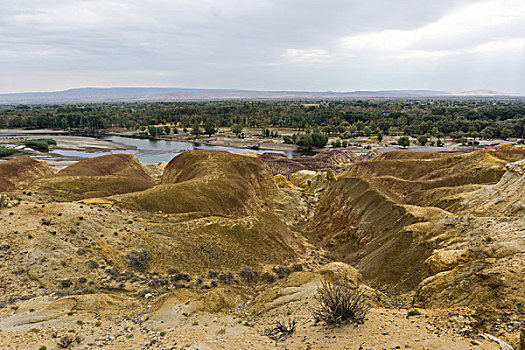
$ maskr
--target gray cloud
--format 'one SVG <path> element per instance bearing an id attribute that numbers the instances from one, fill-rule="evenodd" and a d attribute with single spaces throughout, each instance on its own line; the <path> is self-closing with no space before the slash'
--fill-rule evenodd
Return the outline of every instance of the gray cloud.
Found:
<path id="1" fill-rule="evenodd" d="M 0 9 L 0 92 L 61 89 L 82 86 L 169 86 L 270 89 L 335 90 L 410 88 L 426 88 L 456 90 L 490 88 L 508 91 L 525 91 L 525 83 L 518 78 L 524 74 L 525 32 L 525 7 L 520 0 L 398 0 L 309 0 L 176 0 L 108 0 L 2 0 Z"/>

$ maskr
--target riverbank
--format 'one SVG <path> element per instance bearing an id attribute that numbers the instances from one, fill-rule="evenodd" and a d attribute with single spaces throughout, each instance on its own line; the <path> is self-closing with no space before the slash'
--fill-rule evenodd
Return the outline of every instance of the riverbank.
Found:
<path id="1" fill-rule="evenodd" d="M 188 132 L 184 133 L 165 135 L 159 135 L 156 140 L 187 142 L 208 146 L 229 147 L 248 150 L 275 151 L 284 153 L 293 152 L 300 152 L 296 144 L 285 144 L 281 136 L 287 135 L 290 136 L 297 132 L 297 130 L 289 129 L 281 129 L 277 130 L 280 136 L 275 138 L 263 138 L 261 129 L 248 129 L 244 130 L 245 138 L 239 138 L 232 134 L 229 128 L 219 128 L 218 132 L 210 137 L 206 135 L 200 135 L 197 139 Z M 456 142 L 441 140 L 446 142 L 439 147 L 428 144 L 424 146 L 418 145 L 412 139 L 412 144 L 406 149 L 397 144 L 397 136 L 384 136 L 383 140 L 379 143 L 375 137 L 358 137 L 353 139 L 347 140 L 349 146 L 337 148 L 344 150 L 349 150 L 359 154 L 367 152 L 372 149 L 378 150 L 384 153 L 393 151 L 406 150 L 424 152 L 444 152 L 460 145 Z M 106 134 L 129 137 L 138 137 L 140 131 L 114 130 Z M 333 148 L 332 143 L 337 140 L 342 141 L 337 137 L 330 137 L 327 146 L 302 153 L 316 154 L 326 149 Z M 501 141 L 483 141 L 480 143 L 488 145 L 495 142 L 498 143 Z"/>
<path id="2" fill-rule="evenodd" d="M 332 137 L 325 148 L 304 152 L 299 151 L 296 145 L 283 143 L 282 135 L 292 135 L 296 130 L 282 129 L 278 130 L 280 137 L 264 138 L 260 129 L 246 129 L 244 138 L 236 138 L 229 128 L 220 128 L 217 133 L 212 136 L 202 135 L 197 139 L 188 132 L 169 135 L 162 135 L 155 139 L 140 137 L 139 131 L 131 131 L 119 129 L 106 130 L 97 137 L 84 136 L 80 134 L 74 134 L 67 130 L 54 130 L 44 129 L 38 130 L 6 129 L 0 130 L 0 144 L 10 148 L 15 148 L 23 152 L 30 152 L 33 158 L 40 159 L 59 164 L 69 164 L 85 158 L 91 158 L 118 152 L 128 152 L 134 154 L 142 163 L 151 163 L 168 162 L 174 157 L 182 152 L 199 149 L 227 151 L 231 153 L 240 154 L 247 152 L 259 153 L 272 152 L 281 153 L 291 158 L 307 155 L 312 155 L 327 149 L 333 149 L 331 143 L 339 139 Z M 342 150 L 348 150 L 360 155 L 372 150 L 378 150 L 385 153 L 404 149 L 397 144 L 397 136 L 385 136 L 380 144 L 375 137 L 360 137 L 349 140 L 347 147 L 336 148 Z M 424 152 L 445 152 L 461 145 L 446 139 L 443 146 L 427 145 L 423 146 L 416 144 L 415 140 L 411 140 L 411 145 L 405 150 Z M 51 138 L 56 141 L 56 146 L 51 146 L 49 152 L 39 152 L 26 147 L 21 143 L 24 139 Z M 480 145 L 491 145 L 504 142 L 500 140 L 480 141 Z"/>
<path id="3" fill-rule="evenodd" d="M 50 136 L 51 134 L 57 145 L 53 148 L 57 149 L 92 152 L 119 150 L 129 150 L 131 147 L 117 142 L 108 141 L 104 139 L 86 136 L 68 135 L 63 135 L 69 131 L 64 130 L 56 130 L 44 129 L 40 130 L 4 129 L 0 129 L 0 144 L 6 145 L 7 144 L 20 144 L 21 141 L 29 139 L 37 139 Z"/>

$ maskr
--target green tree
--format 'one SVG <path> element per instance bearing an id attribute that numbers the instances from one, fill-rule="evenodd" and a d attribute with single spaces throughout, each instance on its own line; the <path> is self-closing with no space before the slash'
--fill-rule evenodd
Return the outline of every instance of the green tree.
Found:
<path id="1" fill-rule="evenodd" d="M 321 148 L 327 145 L 329 139 L 328 136 L 322 134 L 316 131 L 317 132 L 312 133 L 311 135 L 312 139 L 312 143 L 314 147 L 319 148 Z"/>
<path id="2" fill-rule="evenodd" d="M 306 133 L 299 136 L 297 141 L 296 143 L 302 151 L 303 150 L 308 150 L 312 149 L 313 145 L 312 135 Z"/>
<path id="3" fill-rule="evenodd" d="M 204 130 L 204 132 L 210 137 L 215 133 L 217 132 L 216 124 L 210 120 L 208 120 L 203 124 Z"/>
<path id="4" fill-rule="evenodd" d="M 380 132 L 378 132 L 377 135 L 377 139 L 378 143 L 381 143 L 383 139 L 383 134 Z"/>
<path id="5" fill-rule="evenodd" d="M 418 138 L 418 142 L 419 142 L 421 146 L 425 146 L 426 145 L 428 141 L 428 137 L 425 135 L 420 135 Z"/>
<path id="6" fill-rule="evenodd" d="M 151 136 L 151 137 L 156 138 L 158 135 L 158 128 L 156 126 L 150 125 L 148 127 L 148 131 Z"/>
<path id="7" fill-rule="evenodd" d="M 200 137 L 201 131 L 200 124 L 197 122 L 196 121 L 193 125 L 191 132 L 191 134 L 195 135 L 195 139 L 198 139 L 199 135 Z"/>
<path id="8" fill-rule="evenodd" d="M 237 137 L 241 134 L 243 130 L 243 126 L 239 124 L 236 123 L 231 126 L 231 131 L 237 135 Z"/>
<path id="9" fill-rule="evenodd" d="M 292 137 L 288 135 L 284 135 L 283 138 L 284 143 L 287 144 L 292 144 L 294 143 Z"/>
<path id="10" fill-rule="evenodd" d="M 164 127 L 164 133 L 167 135 L 169 135 L 171 131 L 171 130 L 170 126 L 166 125 Z"/>
<path id="11" fill-rule="evenodd" d="M 397 144 L 403 147 L 404 149 L 410 145 L 410 141 L 409 137 L 405 136 L 401 136 L 397 141 Z"/>

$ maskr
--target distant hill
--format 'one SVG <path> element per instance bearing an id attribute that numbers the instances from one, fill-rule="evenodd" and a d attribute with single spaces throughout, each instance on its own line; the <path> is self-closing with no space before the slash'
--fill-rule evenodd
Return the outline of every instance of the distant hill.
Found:
<path id="1" fill-rule="evenodd" d="M 525 94 L 511 94 L 501 93 L 489 90 L 479 90 L 456 93 L 428 90 L 390 90 L 368 91 L 339 92 L 291 91 L 268 91 L 221 89 L 162 88 L 132 87 L 115 87 L 113 88 L 81 88 L 52 92 L 38 92 L 22 93 L 0 94 L 0 104 L 43 104 L 66 103 L 111 102 L 156 101 L 168 101 L 217 100 L 262 100 L 305 99 L 345 99 L 368 98 L 402 99 L 411 98 L 525 98 Z"/>

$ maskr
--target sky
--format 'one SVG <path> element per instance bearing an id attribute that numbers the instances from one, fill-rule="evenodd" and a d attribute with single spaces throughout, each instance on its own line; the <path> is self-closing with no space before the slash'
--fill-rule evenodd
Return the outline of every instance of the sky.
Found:
<path id="1" fill-rule="evenodd" d="M 525 0 L 177 0 L 0 0 L 0 93 L 36 91 L 50 91 L 81 87 L 141 86 L 211 88 L 230 88 L 264 90 L 339 91 L 401 89 L 428 89 L 458 92 L 467 90 L 488 89 L 504 92 L 525 92 Z"/>

